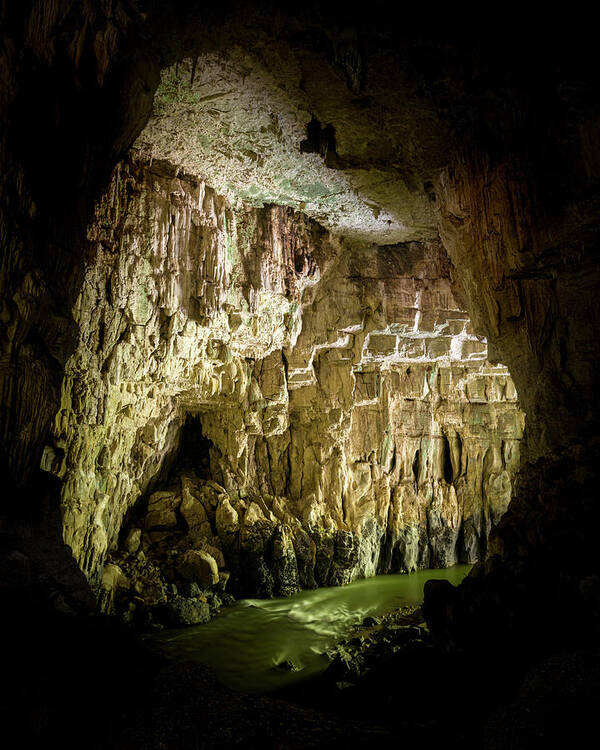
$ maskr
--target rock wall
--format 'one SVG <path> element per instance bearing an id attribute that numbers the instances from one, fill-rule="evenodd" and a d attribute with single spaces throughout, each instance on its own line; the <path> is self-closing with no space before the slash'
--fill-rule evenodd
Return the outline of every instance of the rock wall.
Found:
<path id="1" fill-rule="evenodd" d="M 462 166 L 442 172 L 438 186 L 441 239 L 455 266 L 461 269 L 460 282 L 464 298 L 479 329 L 490 339 L 491 357 L 509 361 L 528 417 L 528 460 L 535 461 L 543 456 L 560 455 L 570 446 L 577 444 L 587 446 L 596 439 L 598 428 L 596 414 L 586 406 L 598 388 L 598 338 L 595 331 L 598 309 L 597 289 L 598 273 L 594 257 L 594 234 L 590 226 L 597 206 L 594 202 L 568 205 L 560 217 L 550 215 L 540 188 L 534 187 L 528 166 L 514 159 L 493 164 L 490 159 L 474 153 Z M 589 160 L 598 158 L 596 148 L 590 147 Z M 593 137 L 582 132 L 581 139 Z"/>
<path id="2" fill-rule="evenodd" d="M 27 509 L 5 502 L 2 512 L 15 516 L 37 513 L 41 497 L 50 492 L 38 470 L 43 445 L 56 410 L 65 363 L 76 343 L 77 334 L 70 311 L 80 287 L 85 239 L 83 228 L 91 216 L 94 201 L 106 183 L 113 166 L 151 113 L 153 78 L 158 84 L 158 61 L 145 65 L 141 55 L 131 54 L 115 76 L 115 62 L 139 14 L 127 3 L 73 3 L 68 0 L 35 1 L 25 6 L 0 8 L 0 108 L 3 114 L 0 123 L 1 196 L 0 209 L 0 420 L 2 440 L 0 463 L 7 474 L 7 481 L 21 492 L 28 487 Z"/>
<path id="3" fill-rule="evenodd" d="M 443 642 L 480 649 L 483 632 L 507 644 L 511 659 L 527 662 L 562 642 L 596 640 L 600 594 L 596 546 L 584 537 L 600 523 L 596 475 L 600 447 L 597 410 L 593 406 L 599 383 L 598 286 L 600 282 L 595 224 L 598 163 L 597 118 L 591 117 L 567 138 L 552 168 L 578 172 L 581 190 L 565 190 L 555 175 L 542 182 L 529 160 L 512 157 L 495 162 L 477 151 L 463 157 L 463 164 L 440 175 L 440 235 L 455 265 L 465 269 L 461 277 L 462 294 L 479 327 L 490 339 L 490 358 L 509 362 L 528 419 L 522 466 L 510 508 L 492 534 L 487 558 L 457 590 L 431 590 L 425 598 L 429 624 Z M 547 154 L 534 151 L 532 155 L 549 165 Z M 556 601 L 568 602 L 557 614 Z"/>
<path id="4" fill-rule="evenodd" d="M 65 538 L 85 573 L 96 580 L 109 546 L 115 542 L 125 514 L 156 475 L 174 445 L 187 410 L 209 403 L 215 408 L 247 391 L 252 371 L 247 358 L 260 358 L 281 345 L 295 328 L 294 304 L 304 283 L 309 283 L 319 271 L 311 256 L 293 255 L 296 244 L 318 255 L 323 234 L 312 224 L 294 221 L 285 209 L 232 215 L 220 198 L 198 181 L 178 178 L 175 170 L 157 163 L 150 167 L 129 163 L 119 166 L 89 234 L 94 255 L 73 313 L 81 331 L 78 348 L 67 364 L 60 409 L 55 421 L 54 444 L 46 446 L 41 466 L 63 478 L 62 502 Z M 253 237 L 252 255 L 248 257 L 248 241 Z"/>
<path id="5" fill-rule="evenodd" d="M 43 468 L 61 477 L 64 537 L 91 583 L 98 584 L 108 551 L 136 579 L 152 581 L 152 603 L 170 599 L 164 583 L 182 578 L 177 555 L 203 551 L 219 585 L 218 567 L 232 574 L 230 588 L 238 594 L 288 594 L 300 587 L 341 583 L 377 573 L 473 561 L 484 552 L 490 527 L 507 509 L 524 422 L 507 369 L 487 364 L 485 341 L 477 337 L 450 291 L 450 266 L 439 245 L 414 243 L 388 247 L 342 245 L 313 222 L 285 208 L 231 208 L 207 186 L 162 162 L 144 163 L 131 159 L 118 167 L 89 234 L 93 255 L 74 314 L 81 332 L 78 348 L 67 365 L 53 443 L 44 449 Z M 196 426 L 196 459 L 186 465 L 179 448 Z M 103 583 L 112 590 L 120 578 L 111 568 Z"/>

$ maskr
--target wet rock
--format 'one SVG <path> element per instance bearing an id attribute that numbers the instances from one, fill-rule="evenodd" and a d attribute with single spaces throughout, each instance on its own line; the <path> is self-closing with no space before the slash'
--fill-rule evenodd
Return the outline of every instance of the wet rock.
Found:
<path id="1" fill-rule="evenodd" d="M 276 595 L 283 596 L 288 596 L 298 591 L 300 587 L 299 582 L 298 569 L 295 551 L 290 531 L 286 526 L 279 526 L 276 530 L 272 541 L 273 549 L 273 563 L 275 591 Z"/>
<path id="2" fill-rule="evenodd" d="M 363 627 L 374 627 L 380 623 L 380 619 L 377 618 L 372 616 L 368 616 L 363 619 L 362 624 Z"/>
<path id="3" fill-rule="evenodd" d="M 169 599 L 166 605 L 166 613 L 169 623 L 174 626 L 196 625 L 208 622 L 211 618 L 210 607 L 207 602 L 195 597 L 185 597 L 180 595 L 176 595 Z"/>
<path id="4" fill-rule="evenodd" d="M 291 659 L 288 659 L 283 661 L 276 664 L 274 668 L 282 671 L 291 672 L 296 672 L 301 671 L 303 667 L 297 664 Z"/>
<path id="5" fill-rule="evenodd" d="M 346 687 L 357 684 L 368 673 L 392 661 L 398 653 L 427 641 L 428 637 L 427 630 L 418 623 L 422 622 L 423 615 L 421 609 L 412 605 L 390 612 L 376 618 L 371 616 L 364 619 L 362 623 L 354 628 L 354 632 L 328 652 L 331 662 L 324 676 L 324 681 L 337 685 L 341 683 Z"/>

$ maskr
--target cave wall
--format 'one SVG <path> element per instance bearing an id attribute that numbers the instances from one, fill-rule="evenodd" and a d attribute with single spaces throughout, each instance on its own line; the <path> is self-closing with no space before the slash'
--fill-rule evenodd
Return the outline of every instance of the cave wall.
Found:
<path id="1" fill-rule="evenodd" d="M 0 12 L 2 34 L 0 100 L 3 115 L 1 124 L 2 196 L 0 207 L 2 330 L 2 365 L 0 372 L 3 446 L 1 460 L 12 483 L 21 488 L 43 478 L 37 473 L 41 452 L 58 398 L 64 365 L 76 342 L 77 332 L 70 313 L 82 276 L 81 259 L 85 251 L 85 227 L 91 215 L 94 199 L 111 172 L 112 164 L 127 147 L 150 113 L 153 87 L 158 81 L 158 60 L 150 63 L 143 52 L 132 53 L 125 65 L 118 59 L 121 46 L 140 16 L 128 3 L 103 3 L 33 2 L 26 7 L 3 6 Z M 104 115 L 107 110 L 114 115 L 108 123 Z"/>
<path id="2" fill-rule="evenodd" d="M 41 467 L 61 479 L 64 538 L 89 580 L 98 586 L 108 551 L 115 557 L 122 525 L 137 502 L 165 480 L 176 459 L 181 430 L 188 415 L 197 415 L 210 446 L 210 479 L 218 485 L 216 509 L 206 480 L 189 473 L 150 497 L 148 516 L 141 524 L 141 551 L 159 558 L 169 550 L 213 546 L 246 594 L 289 593 L 299 586 L 326 585 L 383 572 L 476 561 L 485 552 L 489 530 L 507 508 L 518 461 L 524 419 L 507 369 L 486 363 L 486 342 L 474 334 L 468 317 L 452 296 L 449 263 L 439 243 L 411 243 L 397 246 L 343 245 L 313 222 L 287 208 L 233 208 L 206 185 L 164 162 L 144 162 L 132 156 L 117 167 L 88 233 L 92 259 L 73 313 L 81 335 L 74 355 L 68 361 L 52 440 L 45 448 Z M 257 576 L 241 582 L 245 547 Z M 282 537 L 285 554 L 274 556 L 275 540 Z M 289 574 L 277 583 L 283 559 Z M 121 535 L 122 541 L 139 521 L 139 517 Z M 229 513 L 227 529 L 218 521 Z"/>
<path id="3" fill-rule="evenodd" d="M 525 166 L 513 160 L 493 165 L 486 158 L 474 158 L 471 163 L 442 173 L 439 184 L 441 238 L 456 267 L 462 268 L 459 284 L 479 329 L 488 335 L 492 356 L 510 362 L 528 418 L 528 459 L 533 462 L 542 456 L 559 455 L 569 447 L 596 439 L 597 417 L 588 407 L 598 384 L 598 339 L 594 332 L 598 315 L 596 248 L 590 222 L 593 205 L 582 205 L 573 197 L 572 203 L 565 206 L 561 217 L 549 216 Z M 590 158 L 598 158 L 591 145 Z M 582 141 L 589 137 L 581 132 Z"/>
<path id="4" fill-rule="evenodd" d="M 258 358 L 281 346 L 294 327 L 294 305 L 303 282 L 319 271 L 311 255 L 297 273 L 294 263 L 294 246 L 306 246 L 319 257 L 322 232 L 296 216 L 294 223 L 286 209 L 232 214 L 222 199 L 200 181 L 177 176 L 177 170 L 156 161 L 151 167 L 131 161 L 119 165 L 88 234 L 94 259 L 88 268 L 73 313 L 80 332 L 79 345 L 67 364 L 53 440 L 44 450 L 42 468 L 63 478 L 62 502 L 65 540 L 90 579 L 98 577 L 108 545 L 115 543 L 125 513 L 160 469 L 166 456 L 173 450 L 185 414 L 209 402 L 215 408 L 245 395 L 252 374 L 247 358 Z M 249 251 L 249 240 L 257 230 L 261 235 Z"/>
<path id="5" fill-rule="evenodd" d="M 595 546 L 588 533 L 600 522 L 596 480 L 600 443 L 596 394 L 600 385 L 598 324 L 600 313 L 597 291 L 600 281 L 596 224 L 599 159 L 596 119 L 588 118 L 564 137 L 562 148 L 551 158 L 536 151 L 529 159 L 510 157 L 496 162 L 478 153 L 439 176 L 440 236 L 453 262 L 466 270 L 459 281 L 460 293 L 480 330 L 488 335 L 490 358 L 508 362 L 527 417 L 527 431 L 522 446 L 522 463 L 508 511 L 491 535 L 487 560 L 474 568 L 469 579 L 456 591 L 430 588 L 425 599 L 430 625 L 443 642 L 471 649 L 482 647 L 482 632 L 502 634 L 510 662 L 524 663 L 555 648 L 555 643 L 594 643 L 597 635 L 600 594 Z M 531 164 L 536 158 L 544 159 L 544 168 Z M 553 605 L 563 601 L 560 613 Z M 546 181 L 539 176 L 551 170 Z"/>

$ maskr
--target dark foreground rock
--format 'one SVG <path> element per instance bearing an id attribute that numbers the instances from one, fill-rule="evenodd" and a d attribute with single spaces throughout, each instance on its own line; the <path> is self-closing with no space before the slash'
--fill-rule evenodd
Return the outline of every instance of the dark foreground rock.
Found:
<path id="1" fill-rule="evenodd" d="M 291 705 L 271 698 L 241 695 L 219 685 L 210 670 L 196 663 L 170 663 L 146 649 L 134 632 L 108 618 L 63 616 L 26 608 L 26 603 L 13 601 L 0 633 L 3 670 L 0 692 L 0 745 L 7 748 L 59 747 L 63 750 L 195 750 L 199 748 L 241 747 L 289 748 L 348 747 L 355 741 L 367 746 L 384 746 L 389 740 L 390 731 L 371 726 L 367 716 L 365 723 L 346 721 L 316 709 Z"/>
<path id="2" fill-rule="evenodd" d="M 600 654 L 596 649 L 564 651 L 545 658 L 491 660 L 465 650 L 441 648 L 430 635 L 420 607 L 406 607 L 377 618 L 369 617 L 330 652 L 332 664 L 319 678 L 279 691 L 278 696 L 309 706 L 327 706 L 329 711 L 341 718 L 367 716 L 404 744 L 425 748 L 454 747 L 493 750 L 528 750 L 583 742 L 594 730 L 597 701 L 600 697 Z"/>
<path id="3" fill-rule="evenodd" d="M 423 625 L 421 608 L 408 608 L 377 618 L 367 618 L 332 654 L 332 666 L 321 678 L 303 683 L 276 696 L 247 696 L 220 686 L 210 671 L 199 664 L 170 662 L 148 650 L 131 630 L 108 618 L 66 615 L 32 607 L 30 602 L 3 594 L 4 612 L 0 642 L 3 669 L 0 702 L 0 737 L 3 747 L 103 750 L 191 750 L 226 747 L 256 748 L 417 747 L 422 749 L 459 747 L 463 750 L 526 750 L 551 746 L 556 738 L 571 747 L 594 728 L 600 691 L 600 656 L 596 650 L 564 652 L 523 667 L 518 677 L 502 663 L 476 658 L 459 650 L 445 651 L 433 642 Z"/>
<path id="4" fill-rule="evenodd" d="M 130 718 L 130 722 L 115 746 L 116 750 L 179 750 L 187 748 L 235 747 L 298 748 L 350 747 L 359 745 L 370 747 L 385 747 L 393 739 L 389 730 L 369 725 L 368 716 L 364 724 L 357 721 L 344 721 L 335 716 L 329 716 L 324 712 L 265 697 L 243 695 L 227 689 L 218 684 L 209 670 L 193 663 L 171 664 L 159 673 L 147 695 L 147 702 Z"/>

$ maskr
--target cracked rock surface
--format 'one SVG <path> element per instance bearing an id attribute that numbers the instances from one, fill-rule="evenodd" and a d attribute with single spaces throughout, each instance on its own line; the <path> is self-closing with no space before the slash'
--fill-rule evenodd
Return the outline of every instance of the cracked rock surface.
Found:
<path id="1" fill-rule="evenodd" d="M 101 588 L 107 609 L 124 589 L 151 608 L 164 604 L 194 583 L 203 591 L 230 590 L 238 595 L 287 595 L 303 587 L 338 584 L 378 573 L 472 562 L 485 553 L 489 531 L 508 507 L 524 420 L 508 370 L 486 362 L 487 348 L 452 295 L 449 260 L 438 243 L 413 243 L 383 247 L 342 243 L 315 223 L 283 207 L 234 209 L 207 185 L 164 162 L 149 163 L 132 158 L 118 167 L 89 232 L 93 259 L 74 311 L 81 331 L 78 347 L 67 365 L 53 441 L 45 450 L 45 468 L 61 477 L 64 537 L 90 581 Z M 123 574 L 100 575 L 109 552 Z"/>

